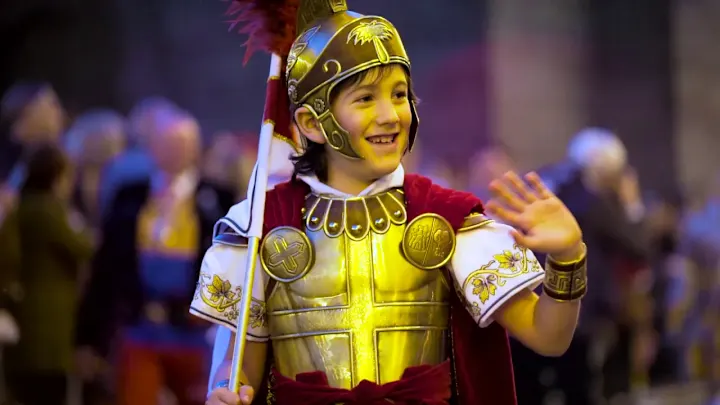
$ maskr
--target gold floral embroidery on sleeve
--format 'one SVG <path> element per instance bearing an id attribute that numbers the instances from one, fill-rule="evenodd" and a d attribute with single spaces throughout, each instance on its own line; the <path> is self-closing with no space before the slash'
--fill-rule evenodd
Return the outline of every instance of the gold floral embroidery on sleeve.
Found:
<path id="1" fill-rule="evenodd" d="M 195 300 L 199 299 L 210 308 L 215 310 L 228 321 L 237 321 L 239 314 L 237 306 L 241 299 L 242 295 L 242 286 L 236 286 L 233 287 L 229 280 L 225 280 L 217 275 L 211 275 L 207 273 L 201 273 L 196 289 L 194 297 Z M 267 319 L 265 303 L 252 297 L 249 324 L 250 328 L 259 328 L 267 326 Z"/>
<path id="2" fill-rule="evenodd" d="M 525 274 L 542 272 L 542 268 L 536 260 L 530 260 L 528 257 L 528 252 L 526 248 L 514 245 L 512 250 L 505 250 L 497 254 L 493 255 L 493 259 L 468 276 L 463 285 L 463 292 L 469 285 L 473 285 L 472 294 L 478 297 L 481 303 L 487 302 L 490 298 L 496 294 L 498 287 L 504 286 L 508 279 L 515 278 Z M 475 302 L 473 306 L 478 306 Z"/>

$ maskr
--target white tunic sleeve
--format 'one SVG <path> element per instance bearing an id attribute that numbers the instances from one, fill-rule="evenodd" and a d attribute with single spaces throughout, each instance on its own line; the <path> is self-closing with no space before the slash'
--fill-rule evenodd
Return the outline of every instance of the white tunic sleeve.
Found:
<path id="1" fill-rule="evenodd" d="M 235 331 L 239 314 L 238 307 L 244 288 L 243 284 L 244 280 L 247 254 L 247 245 L 241 244 L 245 239 L 235 234 L 234 238 L 223 238 L 216 237 L 213 244 L 206 253 L 202 262 L 199 279 L 190 309 L 192 314 Z M 269 337 L 264 291 L 266 278 L 258 260 L 252 292 L 252 298 L 247 339 L 251 341 L 260 342 L 268 341 Z"/>
<path id="2" fill-rule="evenodd" d="M 456 251 L 451 261 L 451 269 L 458 293 L 465 303 L 468 310 L 481 327 L 485 327 L 493 323 L 492 314 L 514 295 L 528 288 L 533 289 L 544 279 L 544 270 L 531 251 L 516 244 L 510 233 L 512 227 L 492 221 L 488 221 L 484 225 L 465 231 L 458 231 Z"/>

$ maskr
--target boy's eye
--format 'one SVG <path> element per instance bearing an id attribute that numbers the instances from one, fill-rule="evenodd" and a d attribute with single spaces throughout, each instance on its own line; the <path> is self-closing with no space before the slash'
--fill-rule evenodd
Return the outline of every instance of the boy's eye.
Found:
<path id="1" fill-rule="evenodd" d="M 399 91 L 395 93 L 395 97 L 399 99 L 403 99 L 408 97 L 408 95 L 406 91 Z"/>
<path id="2" fill-rule="evenodd" d="M 372 101 L 372 96 L 370 95 L 367 95 L 360 97 L 357 99 L 356 98 L 356 102 L 361 103 L 366 103 Z"/>

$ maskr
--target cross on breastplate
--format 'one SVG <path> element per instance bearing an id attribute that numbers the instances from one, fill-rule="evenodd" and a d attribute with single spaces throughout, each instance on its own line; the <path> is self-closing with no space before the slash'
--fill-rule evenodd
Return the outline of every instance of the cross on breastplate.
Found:
<path id="1" fill-rule="evenodd" d="M 366 379 L 377 382 L 381 380 L 380 357 L 385 359 L 384 369 L 392 371 L 395 379 L 399 378 L 406 366 L 403 362 L 404 355 L 391 356 L 391 353 L 406 350 L 431 350 L 424 346 L 433 346 L 433 342 L 425 342 L 421 346 L 406 339 L 401 333 L 447 330 L 448 319 L 446 289 L 440 280 L 441 274 L 417 269 L 402 259 L 398 251 L 397 255 L 389 254 L 381 260 L 376 260 L 376 251 L 389 251 L 391 245 L 397 249 L 397 236 L 385 239 L 389 236 L 372 234 L 363 240 L 355 241 L 346 239 L 341 249 L 344 253 L 343 264 L 326 266 L 321 255 L 319 261 L 313 269 L 314 275 L 313 279 L 301 278 L 292 284 L 298 290 L 307 290 L 308 284 L 323 285 L 335 282 L 340 268 L 346 274 L 347 298 L 341 305 L 324 305 L 313 310 L 303 310 L 296 307 L 293 312 L 276 313 L 270 312 L 272 336 L 282 339 L 300 334 L 307 336 L 342 335 L 349 337 L 350 374 L 339 379 L 349 378 L 353 386 Z M 424 280 L 416 284 L 417 291 L 405 290 L 401 287 L 394 293 L 392 287 L 402 285 L 407 278 Z M 346 365 L 332 371 L 332 365 L 326 364 L 325 371 L 333 384 L 336 375 L 343 375 Z M 325 362 L 315 344 L 305 341 L 303 346 L 310 348 L 309 352 L 319 356 L 313 359 L 319 363 Z M 309 235 L 315 246 L 321 246 L 323 236 Z M 389 298 L 398 293 L 403 299 Z M 380 348 L 383 333 L 386 339 Z M 391 352 L 381 355 L 381 349 Z M 381 300 L 376 300 L 376 293 L 380 294 Z M 302 300 L 309 300 L 305 295 Z"/>
<path id="2" fill-rule="evenodd" d="M 268 260 L 268 264 L 273 267 L 282 266 L 289 274 L 294 274 L 298 271 L 299 267 L 296 257 L 300 256 L 305 251 L 305 246 L 299 242 L 295 242 L 288 244 L 284 238 L 277 236 L 273 242 L 275 253 L 271 255 Z"/>

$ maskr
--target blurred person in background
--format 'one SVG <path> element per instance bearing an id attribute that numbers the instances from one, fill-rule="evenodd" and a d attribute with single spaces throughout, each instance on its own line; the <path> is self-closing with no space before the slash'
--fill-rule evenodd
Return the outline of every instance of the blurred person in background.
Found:
<path id="1" fill-rule="evenodd" d="M 17 326 L 11 314 L 22 293 L 18 278 L 21 252 L 18 219 L 15 207 L 19 193 L 25 179 L 25 167 L 23 157 L 30 146 L 45 142 L 56 143 L 62 132 L 65 121 L 63 109 L 54 90 L 47 82 L 17 82 L 4 93 L 0 102 L 0 345 L 15 342 L 18 338 Z"/>
<path id="2" fill-rule="evenodd" d="M 202 166 L 202 171 L 205 179 L 225 189 L 232 190 L 240 200 L 243 197 L 257 157 L 257 136 L 250 133 L 238 133 L 227 131 L 222 131 L 213 135 L 209 146 L 206 150 Z"/>
<path id="3" fill-rule="evenodd" d="M 65 146 L 68 153 L 77 166 L 77 183 L 73 197 L 75 206 L 92 226 L 96 228 L 100 227 L 100 191 L 103 171 L 105 167 L 124 151 L 127 141 L 127 124 L 125 118 L 118 112 L 108 109 L 95 109 L 80 115 L 69 129 L 65 137 Z"/>
<path id="4" fill-rule="evenodd" d="M 461 188 L 457 186 L 463 183 L 459 173 L 452 168 L 450 164 L 443 160 L 433 157 L 427 157 L 423 160 L 424 164 L 418 169 L 417 173 L 427 177 L 433 181 L 433 183 L 446 188 Z"/>
<path id="5" fill-rule="evenodd" d="M 254 169 L 258 154 L 258 136 L 255 134 L 246 132 L 241 134 L 240 139 L 241 150 L 238 158 L 240 166 L 240 196 L 239 201 L 245 198 L 247 193 L 247 188 Z"/>
<path id="6" fill-rule="evenodd" d="M 154 164 L 148 148 L 149 139 L 157 132 L 158 116 L 165 115 L 180 109 L 173 102 L 163 97 L 153 96 L 140 100 L 132 109 L 129 114 L 128 149 L 109 164 L 104 172 L 100 197 L 101 213 L 105 215 L 115 197 L 118 190 L 127 184 L 148 178 L 154 169 Z"/>
<path id="7" fill-rule="evenodd" d="M 601 370 L 601 395 L 607 399 L 628 392 L 630 387 L 633 342 L 645 342 L 645 348 L 653 346 L 652 307 L 650 302 L 651 276 L 649 279 L 650 239 L 645 224 L 645 208 L 636 172 L 628 165 L 626 148 L 616 134 L 603 128 L 586 128 L 574 136 L 568 147 L 568 161 L 561 164 L 575 167 L 555 188 L 558 196 L 576 216 L 585 236 L 588 249 L 588 280 L 593 285 L 583 303 L 580 324 L 571 348 L 561 360 L 573 368 L 572 378 L 563 382 L 568 390 L 590 392 L 594 369 Z"/>
<path id="8" fill-rule="evenodd" d="M 0 211 L 9 211 L 22 185 L 24 174 L 22 159 L 28 147 L 37 144 L 47 142 L 57 142 L 61 135 L 65 122 L 64 112 L 55 91 L 49 84 L 42 82 L 20 82 L 15 84 L 5 92 L 0 103 Z"/>
<path id="9" fill-rule="evenodd" d="M 49 142 L 54 143 L 60 139 L 65 123 L 65 113 L 55 92 L 50 84 L 42 82 L 18 82 L 8 89 L 4 94 L 0 103 L 0 122 L 2 126 L 0 130 L 0 179 L 6 181 L 28 146 Z"/>
<path id="10" fill-rule="evenodd" d="M 665 198 L 658 196 L 653 196 L 648 201 L 647 207 L 648 211 L 646 221 L 651 242 L 651 266 L 654 279 L 652 293 L 654 303 L 653 320 L 654 328 L 658 335 L 658 351 L 647 376 L 649 384 L 656 386 L 672 384 L 682 380 L 681 367 L 679 360 L 680 348 L 668 329 L 670 315 L 679 309 L 680 301 L 676 298 L 678 293 L 682 294 L 687 282 L 681 266 L 684 259 L 680 251 L 681 241 L 681 219 L 684 214 L 684 204 L 680 195 L 676 194 Z"/>
<path id="11" fill-rule="evenodd" d="M 683 315 L 675 318 L 675 329 L 680 335 L 685 353 L 686 377 L 707 382 L 712 405 L 720 404 L 720 176 L 717 176 L 710 188 L 710 192 L 704 205 L 698 210 L 689 214 L 684 220 L 681 250 L 686 259 L 686 276 L 690 281 Z"/>
<path id="12" fill-rule="evenodd" d="M 495 144 L 481 149 L 473 155 L 469 162 L 468 175 L 468 183 L 467 187 L 468 191 L 479 197 L 484 201 L 489 200 L 490 196 L 488 189 L 488 184 L 494 179 L 502 177 L 505 173 L 516 170 L 516 166 L 505 146 L 499 144 Z"/>
<path id="13" fill-rule="evenodd" d="M 93 273 L 81 307 L 78 344 L 86 359 L 86 375 L 93 375 L 93 356 L 107 356 L 111 347 L 117 343 L 118 376 L 117 387 L 118 404 L 155 404 L 165 385 L 171 390 L 179 405 L 198 404 L 204 401 L 206 389 L 205 380 L 209 351 L 205 338 L 209 324 L 191 319 L 187 308 L 194 291 L 203 251 L 211 244 L 212 226 L 235 201 L 234 193 L 205 180 L 200 172 L 201 134 L 196 119 L 185 112 L 167 110 L 156 117 L 156 131 L 149 139 L 149 150 L 156 168 L 148 179 L 124 185 L 117 193 L 103 226 L 103 240 L 93 264 Z"/>
<path id="14" fill-rule="evenodd" d="M 90 259 L 93 252 L 92 240 L 86 232 L 82 218 L 70 205 L 74 179 L 72 164 L 59 147 L 51 144 L 37 147 L 28 157 L 25 182 L 21 190 L 17 212 L 22 257 L 20 279 L 24 291 L 22 303 L 17 308 L 17 317 L 21 333 L 19 344 L 10 350 L 8 358 L 12 389 L 21 403 L 26 405 L 61 404 L 66 400 L 67 378 L 72 366 L 75 317 L 77 306 L 77 292 L 78 272 L 83 263 Z"/>
<path id="15" fill-rule="evenodd" d="M 73 194 L 73 203 L 78 212 L 82 214 L 92 231 L 95 242 L 99 244 L 101 224 L 100 191 L 103 179 L 103 172 L 107 165 L 111 162 L 124 150 L 127 140 L 127 123 L 125 117 L 112 109 L 94 109 L 84 113 L 77 117 L 67 132 L 64 140 L 65 148 L 71 158 L 77 165 L 76 176 L 76 182 Z M 101 403 L 111 396 L 105 384 L 101 381 L 86 381 L 82 386 L 82 393 L 84 404 L 89 405 Z M 78 290 L 81 294 L 88 281 L 90 271 L 88 266 L 84 266 L 80 273 Z M 82 376 L 77 375 L 71 382 L 78 386 L 83 383 Z M 87 360 L 79 359 L 80 364 Z"/>
<path id="16" fill-rule="evenodd" d="M 48 83 L 40 82 L 18 82 L 5 92 L 0 103 L 0 170 L 0 208 L 6 205 L 10 207 L 14 196 L 19 192 L 24 178 L 22 159 L 28 147 L 47 142 L 54 143 L 58 141 L 62 133 L 65 122 L 64 111 L 54 90 Z"/>
<path id="17" fill-rule="evenodd" d="M 458 172 L 445 160 L 428 152 L 425 148 L 422 147 L 422 142 L 418 142 L 418 144 L 413 146 L 412 153 L 407 153 L 403 156 L 402 161 L 403 166 L 408 172 L 412 172 L 420 174 L 429 178 L 435 183 L 443 187 L 458 188 L 463 184 L 463 180 Z"/>

